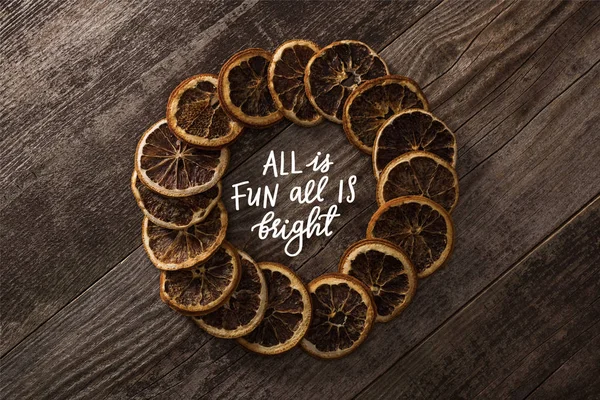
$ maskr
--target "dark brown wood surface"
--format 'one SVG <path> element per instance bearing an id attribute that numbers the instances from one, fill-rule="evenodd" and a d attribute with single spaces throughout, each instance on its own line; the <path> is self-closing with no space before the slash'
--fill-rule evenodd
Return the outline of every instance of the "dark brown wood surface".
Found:
<path id="1" fill-rule="evenodd" d="M 503 2 L 444 0 L 424 2 L 269 2 L 247 1 L 185 2 L 120 0 L 111 2 L 3 2 L 0 6 L 0 190 L 0 246 L 3 277 L 1 285 L 0 397 L 10 399 L 45 398 L 353 398 L 600 398 L 600 111 L 600 2 L 521 1 Z M 381 53 L 393 72 L 413 77 L 423 88 L 434 110 L 457 134 L 461 199 L 453 215 L 457 232 L 455 253 L 446 267 L 420 283 L 415 300 L 397 320 L 376 326 L 363 346 L 345 359 L 327 362 L 311 358 L 298 349 L 271 359 L 248 353 L 234 342 L 212 338 L 160 302 L 157 273 L 140 246 L 141 215 L 128 188 L 136 142 L 144 129 L 163 116 L 166 99 L 178 82 L 195 73 L 214 72 L 234 51 L 255 46 L 272 49 L 289 38 L 309 38 L 322 45 L 343 38 L 361 39 Z M 339 126 L 327 123 L 308 130 L 283 122 L 266 130 L 249 130 L 231 148 L 233 156 L 224 184 L 224 197 L 230 215 L 229 240 L 256 258 L 289 264 L 306 281 L 333 269 L 346 247 L 364 235 L 368 220 L 376 208 L 370 159 L 349 144 Z M 334 164 L 329 174 L 331 181 L 359 176 L 355 203 L 342 205 L 331 236 L 311 239 L 298 257 L 286 257 L 281 240 L 259 240 L 249 227 L 259 222 L 265 210 L 247 207 L 234 211 L 231 184 L 249 179 L 253 186 L 278 183 L 283 193 L 321 174 L 289 175 L 275 179 L 262 176 L 262 167 L 270 151 L 295 151 L 298 162 L 307 163 L 317 151 L 331 154 Z M 303 218 L 312 207 L 280 200 L 274 211 L 283 218 Z M 335 186 L 325 196 L 335 197 Z"/>

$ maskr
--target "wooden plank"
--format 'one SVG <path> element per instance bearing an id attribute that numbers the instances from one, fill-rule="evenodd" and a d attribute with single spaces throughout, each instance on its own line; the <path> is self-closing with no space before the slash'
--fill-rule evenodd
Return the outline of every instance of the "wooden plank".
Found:
<path id="1" fill-rule="evenodd" d="M 553 374 L 534 391 L 528 398 L 533 400 L 538 399 L 550 399 L 548 398 L 561 399 L 567 398 L 576 399 L 590 399 L 597 398 L 600 392 L 600 353 L 597 348 L 600 348 L 600 334 L 598 334 L 599 329 L 596 329 L 596 336 L 586 344 L 587 345 L 575 354 L 568 360 Z"/>
<path id="2" fill-rule="evenodd" d="M 58 10 L 51 20 L 38 16 L 34 32 L 13 27 L 5 41 L 12 67 L 2 77 L 0 98 L 8 101 L 3 127 L 7 133 L 0 145 L 2 201 L 0 246 L 5 269 L 11 280 L 5 283 L 1 292 L 3 334 L 0 349 L 3 354 L 139 246 L 140 214 L 127 188 L 135 145 L 142 131 L 164 114 L 164 105 L 170 91 L 183 78 L 198 72 L 216 72 L 229 55 L 242 48 L 256 46 L 271 48 L 292 37 L 304 37 L 325 44 L 340 37 L 352 37 L 366 41 L 379 50 L 437 3 L 430 2 L 416 4 L 335 3 L 247 2 L 164 2 L 135 2 L 136 8 L 128 8 L 124 1 L 90 6 L 80 3 Z M 249 131 L 233 148 L 232 170 L 287 125 L 283 123 L 266 131 Z M 23 84 L 35 76 L 42 86 Z M 9 20 L 29 19 L 16 16 Z M 18 112 L 19 118 L 9 117 Z"/>
<path id="3" fill-rule="evenodd" d="M 508 376 L 504 375 L 500 378 L 496 379 L 476 397 L 481 398 L 489 398 L 493 397 L 499 399 L 506 398 L 510 392 L 514 398 L 521 398 L 530 393 L 537 383 L 545 379 L 584 346 L 587 346 L 600 327 L 597 323 L 591 327 L 587 327 L 585 321 L 594 313 L 598 316 L 598 300 L 589 307 L 555 332 L 551 337 L 526 356 Z"/>
<path id="4" fill-rule="evenodd" d="M 190 323 L 161 306 L 154 288 L 156 275 L 139 249 L 2 359 L 5 392 L 17 397 L 55 397 L 85 390 L 81 396 L 159 398 L 235 395 L 286 397 L 304 397 L 317 390 L 324 395 L 347 397 L 361 389 L 434 329 L 535 244 L 597 193 L 598 171 L 588 168 L 598 156 L 596 138 L 586 133 L 598 125 L 592 107 L 599 99 L 589 86 L 598 78 L 597 66 L 582 77 L 579 68 L 589 68 L 597 62 L 588 50 L 597 44 L 593 32 L 575 37 L 561 54 L 555 44 L 564 34 L 593 24 L 594 7 L 575 13 L 575 3 L 544 8 L 527 2 L 514 5 L 528 29 L 519 36 L 497 40 L 505 45 L 482 61 L 468 50 L 480 46 L 476 37 L 484 37 L 486 27 L 501 36 L 513 22 L 499 14 L 507 5 L 486 8 L 474 2 L 457 11 L 444 3 L 407 32 L 390 49 L 395 51 L 423 35 L 423 27 L 445 25 L 436 35 L 447 36 L 447 32 L 472 32 L 459 40 L 459 54 L 473 62 L 462 72 L 469 76 L 480 74 L 522 74 L 521 68 L 530 69 L 546 88 L 543 94 L 557 98 L 547 106 L 535 102 L 541 94 L 525 92 L 519 100 L 530 107 L 525 116 L 533 120 L 505 146 L 473 170 L 467 171 L 461 183 L 463 197 L 455 215 L 460 243 L 451 264 L 422 284 L 416 300 L 398 322 L 377 327 L 369 341 L 356 354 L 334 363 L 317 362 L 296 349 L 286 356 L 266 359 L 247 354 L 231 342 L 209 339 Z M 371 212 L 358 209 L 345 215 L 350 222 L 319 252 L 321 241 L 306 250 L 317 255 L 303 266 L 296 264 L 305 280 L 333 266 L 347 243 L 361 235 Z M 324 125 L 319 132 L 330 135 L 324 139 L 291 127 L 271 142 L 281 149 L 304 133 L 314 149 L 335 147 L 326 142 L 341 138 L 338 128 Z M 338 164 L 369 178 L 368 163 L 342 139 L 335 148 L 351 160 Z M 468 108 L 470 114 L 453 117 L 457 126 L 477 112 L 500 112 L 501 107 L 481 104 L 479 109 Z M 536 55 L 535 64 L 502 64 L 503 54 L 516 51 L 524 61 Z M 563 72 L 541 76 L 556 55 L 565 66 Z M 456 60 L 450 56 L 436 64 L 438 74 L 453 70 Z M 252 157 L 240 169 L 260 170 L 265 154 Z M 448 105 L 455 102 L 442 89 L 431 96 L 435 103 L 448 96 Z M 485 97 L 490 91 L 480 84 L 470 95 Z M 438 47 L 430 47 L 423 60 L 439 56 Z M 275 257 L 279 249 L 255 249 L 265 256 Z M 546 160 L 549 143 L 558 155 Z M 534 26 L 540 25 L 549 36 L 537 35 Z M 522 83 L 517 78 L 509 89 L 520 88 Z M 512 134 L 513 119 L 507 119 L 508 129 Z M 458 129 L 459 141 L 469 139 Z M 400 65 L 385 52 L 392 65 Z M 587 54 L 582 61 L 572 55 Z M 580 148 L 591 149 L 580 155 Z M 506 134 L 501 124 L 499 134 Z"/>
<path id="5" fill-rule="evenodd" d="M 570 357 L 588 347 L 600 331 L 600 270 L 596 267 L 600 261 L 599 243 L 600 231 L 600 197 L 569 223 L 501 277 L 414 350 L 399 360 L 366 388 L 358 398 L 474 398 L 478 395 L 482 398 L 524 398 Z M 546 398 L 560 398 L 556 389 L 551 389 Z M 580 364 L 578 370 L 570 371 L 573 375 L 586 369 Z M 578 395 L 573 392 L 574 398 L 586 398 Z"/>

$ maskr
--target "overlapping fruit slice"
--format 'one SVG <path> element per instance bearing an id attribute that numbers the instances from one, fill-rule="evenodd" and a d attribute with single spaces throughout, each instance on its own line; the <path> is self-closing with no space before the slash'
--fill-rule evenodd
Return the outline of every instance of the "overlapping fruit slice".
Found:
<path id="1" fill-rule="evenodd" d="M 186 228 L 199 222 L 203 221 L 210 212 L 217 204 L 221 196 L 222 186 L 219 181 L 216 185 L 204 192 L 198 194 L 185 197 L 169 197 L 161 195 L 148 189 L 137 177 L 137 173 L 134 169 L 131 180 L 131 188 L 138 205 L 148 219 L 155 224 L 166 228 L 177 229 Z"/>
<path id="2" fill-rule="evenodd" d="M 219 248 L 225 237 L 228 219 L 224 204 L 220 200 L 215 208 L 211 210 L 204 220 L 185 229 L 172 229 L 159 226 L 152 222 L 146 217 L 143 222 L 142 231 L 143 244 L 150 259 L 156 267 L 162 270 L 178 270 L 192 267 L 208 259 Z"/>
<path id="3" fill-rule="evenodd" d="M 431 153 L 420 151 L 406 153 L 390 162 L 383 170 L 379 178 L 377 186 L 377 202 L 381 205 L 392 199 L 404 196 L 415 195 L 420 195 L 431 199 L 445 208 L 448 212 L 452 212 L 458 200 L 458 177 L 454 168 L 439 157 Z"/>
<path id="4" fill-rule="evenodd" d="M 203 315 L 214 310 L 227 300 L 238 284 L 240 277 L 240 259 L 234 247 L 225 241 L 219 248 L 208 260 L 189 269 L 173 271 L 162 271 L 160 279 L 160 298 L 173 309 L 185 315 Z"/>
<path id="5" fill-rule="evenodd" d="M 408 196 L 391 200 L 380 206 L 370 220 L 367 230 L 367 238 L 378 238 L 390 241 L 404 251 L 412 262 L 420 278 L 427 277 L 444 264 L 452 252 L 454 239 L 454 230 L 450 215 L 442 206 L 422 196 Z"/>
<path id="6" fill-rule="evenodd" d="M 250 334 L 238 339 L 239 343 L 248 349 L 257 353 L 270 355 L 282 353 L 294 347 L 304 336 L 311 320 L 311 303 L 309 294 L 302 282 L 292 270 L 278 263 L 264 262 L 258 264 L 267 282 L 268 299 L 267 306 L 263 320 Z"/>
<path id="7" fill-rule="evenodd" d="M 371 154 L 377 132 L 388 118 L 406 109 L 416 108 L 429 110 L 428 102 L 416 82 L 406 77 L 395 75 L 389 75 L 373 79 L 362 84 L 350 95 L 344 105 L 343 120 L 344 130 L 350 142 L 365 153 Z"/>
<path id="8" fill-rule="evenodd" d="M 218 91 L 220 102 L 227 113 L 233 118 L 246 125 L 256 127 L 266 127 L 275 123 L 282 119 L 283 115 L 277 108 L 268 87 L 268 68 L 272 58 L 272 54 L 262 49 L 252 48 L 234 54 L 221 68 L 218 79 Z"/>
<path id="9" fill-rule="evenodd" d="M 293 40 L 283 43 L 273 54 L 273 59 L 268 69 L 269 89 L 276 105 L 286 118 L 295 123 L 302 126 L 313 126 L 321 122 L 323 118 L 315 109 L 306 96 L 304 81 L 305 68 L 309 60 L 320 49 L 315 43 L 306 40 Z"/>
<path id="10" fill-rule="evenodd" d="M 411 109 L 402 112 L 388 119 L 381 127 L 376 136 L 372 157 L 375 176 L 378 177 L 385 166 L 395 158 L 407 152 L 420 150 L 432 153 L 454 166 L 456 158 L 456 141 L 453 132 L 440 120 L 427 111 L 415 109 Z"/>
<path id="11" fill-rule="evenodd" d="M 226 170 L 229 159 L 229 151 L 225 148 L 218 150 L 205 150 L 188 144 L 180 139 L 171 132 L 164 119 L 155 124 L 144 133 L 137 146 L 135 157 L 135 169 L 141 182 L 152 190 L 163 195 L 173 197 L 181 197 L 201 193 L 216 185 Z"/>
<path id="12" fill-rule="evenodd" d="M 218 77 L 213 74 L 201 74 L 189 78 L 182 82 L 171 94 L 168 101 L 166 114 L 169 127 L 174 134 L 185 141 L 194 145 L 207 148 L 219 148 L 228 144 L 235 140 L 243 130 L 243 126 L 229 117 L 222 108 L 217 93 L 217 85 Z"/>
<path id="13" fill-rule="evenodd" d="M 368 46 L 362 42 L 351 40 L 344 40 L 332 43 L 322 49 L 313 56 L 306 66 L 305 76 L 304 80 L 308 99 L 323 116 L 333 122 L 341 124 L 344 104 L 350 94 L 363 82 L 388 74 L 388 68 L 384 61 Z"/>
<path id="14" fill-rule="evenodd" d="M 375 320 L 376 312 L 373 300 L 370 291 L 358 280 L 348 275 L 332 273 L 321 276 L 309 283 L 308 287 L 313 307 L 313 318 L 306 334 L 301 343 L 302 348 L 313 356 L 321 358 L 338 358 L 348 354 L 357 348 L 366 338 Z"/>
<path id="15" fill-rule="evenodd" d="M 401 313 L 411 301 L 416 291 L 417 283 L 417 275 L 412 263 L 405 253 L 389 242 L 378 239 L 366 239 L 355 243 L 347 249 L 340 261 L 339 272 L 352 276 L 358 279 L 370 289 L 375 302 L 378 322 L 385 322 L 389 321 Z"/>
<path id="16" fill-rule="evenodd" d="M 237 250 L 241 263 L 241 278 L 236 288 L 231 295 L 218 309 L 203 316 L 194 317 L 194 321 L 203 329 L 213 336 L 224 338 L 237 338 L 246 335 L 256 328 L 263 319 L 267 304 L 268 297 L 267 290 L 267 283 L 261 270 L 251 257 L 243 251 Z"/>

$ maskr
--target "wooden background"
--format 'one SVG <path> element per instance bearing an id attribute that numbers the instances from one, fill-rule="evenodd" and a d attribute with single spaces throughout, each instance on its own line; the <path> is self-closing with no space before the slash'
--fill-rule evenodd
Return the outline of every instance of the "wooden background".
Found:
<path id="1" fill-rule="evenodd" d="M 1 356 L 0 397 L 8 399 L 48 398 L 173 399 L 202 398 L 534 398 L 600 398 L 600 65 L 600 2 L 439 0 L 420 2 L 265 2 L 251 1 L 196 2 L 152 1 L 5 1 L 0 2 L 0 146 Z M 158 274 L 145 255 L 140 238 L 141 215 L 128 188 L 135 146 L 141 132 L 164 115 L 167 97 L 177 83 L 195 73 L 215 72 L 232 53 L 252 45 L 271 49 L 290 38 L 308 38 L 322 45 L 348 38 L 363 40 L 381 53 L 394 73 L 410 76 L 422 85 L 435 113 L 457 132 L 461 199 L 454 215 L 457 233 L 455 253 L 447 267 L 421 282 L 414 302 L 396 321 L 376 326 L 367 342 L 348 358 L 330 362 L 314 360 L 298 349 L 272 359 L 248 353 L 234 342 L 212 338 L 161 303 L 158 294 Z M 284 191 L 311 178 L 310 174 L 261 181 L 262 166 L 270 150 L 295 150 L 299 161 L 307 161 L 316 151 L 331 152 L 335 164 L 329 176 L 340 180 L 356 173 L 360 185 L 355 203 L 341 207 L 342 216 L 334 221 L 334 236 L 311 240 L 298 258 L 285 257 L 281 240 L 259 241 L 249 229 L 265 211 L 246 207 L 236 212 L 227 198 L 231 221 L 228 238 L 259 260 L 276 260 L 292 266 L 306 282 L 334 268 L 345 247 L 362 237 L 375 206 L 374 186 L 369 159 L 347 143 L 340 127 L 329 123 L 307 130 L 283 122 L 265 131 L 249 131 L 232 147 L 233 159 L 224 182 L 226 198 L 231 196 L 230 184 L 250 178 L 254 185 L 278 182 Z M 305 216 L 308 209 L 280 200 L 275 212 L 295 219 Z"/>

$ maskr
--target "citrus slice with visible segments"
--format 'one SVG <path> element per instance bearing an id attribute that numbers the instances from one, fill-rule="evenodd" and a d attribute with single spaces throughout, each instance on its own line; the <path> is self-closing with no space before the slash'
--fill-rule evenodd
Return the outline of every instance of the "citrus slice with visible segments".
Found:
<path id="1" fill-rule="evenodd" d="M 458 185 L 458 177 L 454 168 L 439 157 L 431 153 L 419 151 L 405 153 L 390 162 L 382 171 L 377 184 L 377 199 L 379 206 L 392 199 L 405 196 L 416 195 L 427 197 L 444 207 L 448 212 L 452 212 L 457 203 L 459 194 Z"/>
<path id="2" fill-rule="evenodd" d="M 172 133 L 164 119 L 155 124 L 144 133 L 137 146 L 135 157 L 135 168 L 139 178 L 145 186 L 156 192 L 166 196 L 175 197 L 182 197 L 200 193 L 205 191 L 216 185 L 224 173 L 229 162 L 229 151 L 225 148 L 218 150 L 206 150 L 187 144 Z"/>
<path id="3" fill-rule="evenodd" d="M 357 279 L 345 274 L 330 273 L 320 276 L 308 284 L 308 289 L 311 296 L 313 318 L 306 334 L 301 343 L 302 348 L 313 356 L 326 359 L 342 357 L 355 350 L 366 338 L 375 320 L 376 314 L 374 302 L 370 291 Z"/>
<path id="4" fill-rule="evenodd" d="M 219 148 L 228 144 L 235 140 L 243 130 L 243 126 L 229 117 L 222 108 L 218 98 L 217 89 L 218 76 L 212 74 L 201 74 L 189 78 L 182 82 L 171 94 L 168 101 L 166 114 L 169 127 L 174 134 L 188 143 L 205 148 Z"/>
<path id="5" fill-rule="evenodd" d="M 381 127 L 377 134 L 373 150 L 372 159 L 375 177 L 378 177 L 383 168 L 395 158 L 410 151 L 425 151 L 435 154 L 454 167 L 456 159 L 456 142 L 454 134 L 443 122 L 427 111 L 416 109 L 411 109 L 402 112 L 388 119 Z"/>
<path id="6" fill-rule="evenodd" d="M 388 118 L 406 109 L 416 108 L 429 110 L 428 102 L 417 83 L 410 79 L 399 75 L 386 75 L 363 83 L 352 92 L 345 103 L 343 115 L 343 124 L 344 130 L 350 142 L 365 153 L 371 154 L 377 132 Z"/>
<path id="7" fill-rule="evenodd" d="M 256 328 L 263 318 L 266 309 L 268 296 L 266 281 L 261 270 L 251 257 L 243 251 L 237 250 L 241 263 L 241 278 L 236 288 L 228 299 L 216 310 L 206 315 L 193 318 L 197 325 L 213 336 L 224 338 L 237 338 L 246 335 Z"/>
<path id="8" fill-rule="evenodd" d="M 245 125 L 256 127 L 267 127 L 282 119 L 283 115 L 277 108 L 268 87 L 268 68 L 272 58 L 272 54 L 263 49 L 251 48 L 235 54 L 221 68 L 218 79 L 218 91 L 220 102 L 226 112 L 233 118 Z"/>
<path id="9" fill-rule="evenodd" d="M 315 43 L 305 40 L 292 40 L 284 43 L 273 53 L 273 58 L 268 71 L 268 86 L 273 99 L 277 107 L 284 115 L 288 119 L 298 125 L 309 127 L 322 122 L 323 118 L 315 109 L 306 96 L 304 81 L 305 68 L 309 60 L 320 49 Z"/>
<path id="10" fill-rule="evenodd" d="M 160 298 L 173 309 L 183 314 L 192 316 L 205 314 L 214 310 L 227 300 L 238 284 L 240 277 L 240 259 L 234 247 L 224 241 L 221 246 L 208 260 L 189 269 L 173 271 L 162 271 L 160 279 Z"/>
<path id="11" fill-rule="evenodd" d="M 310 59 L 306 67 L 304 80 L 307 96 L 313 105 L 324 117 L 333 122 L 341 124 L 344 105 L 347 98 L 362 82 L 389 74 L 387 66 L 374 50 L 362 42 L 351 40 L 345 40 L 332 43 L 319 51 Z"/>
<path id="12" fill-rule="evenodd" d="M 219 181 L 216 185 L 204 192 L 186 197 L 167 197 L 150 190 L 137 178 L 137 173 L 134 169 L 131 180 L 131 188 L 138 205 L 148 219 L 155 224 L 166 228 L 177 229 L 186 228 L 199 222 L 203 221 L 210 212 L 217 204 L 221 196 L 222 186 Z"/>
<path id="13" fill-rule="evenodd" d="M 311 304 L 310 297 L 306 288 L 300 279 L 295 273 L 288 268 L 280 264 L 269 262 L 258 263 L 267 283 L 268 301 L 264 317 L 260 324 L 249 334 L 241 338 L 237 339 L 240 344 L 250 350 L 261 354 L 270 355 L 282 353 L 291 349 L 300 341 L 305 334 L 311 319 Z"/>
<path id="14" fill-rule="evenodd" d="M 416 292 L 417 282 L 417 274 L 412 263 L 404 252 L 389 242 L 378 239 L 366 239 L 355 243 L 347 249 L 340 261 L 339 272 L 352 276 L 358 279 L 370 289 L 375 302 L 378 322 L 387 322 L 399 315 L 408 305 Z"/>
<path id="15" fill-rule="evenodd" d="M 454 240 L 454 230 L 451 218 L 447 211 L 440 205 L 422 196 L 408 196 L 391 200 L 380 206 L 370 220 L 367 230 L 367 238 L 378 238 L 390 241 L 404 251 L 413 263 L 420 279 L 430 275 L 445 263 L 452 252 Z"/>
<path id="16" fill-rule="evenodd" d="M 142 231 L 142 236 L 144 247 L 150 259 L 159 270 L 178 270 L 192 267 L 208 259 L 219 248 L 225 237 L 228 219 L 227 212 L 223 203 L 220 200 L 203 221 L 184 229 L 171 229 L 162 227 L 153 223 L 146 217 L 143 222 Z"/>

